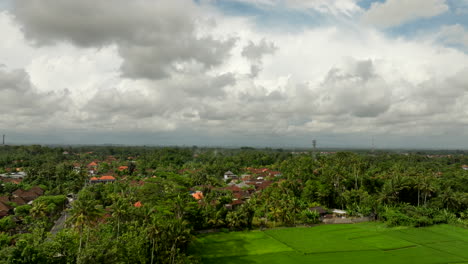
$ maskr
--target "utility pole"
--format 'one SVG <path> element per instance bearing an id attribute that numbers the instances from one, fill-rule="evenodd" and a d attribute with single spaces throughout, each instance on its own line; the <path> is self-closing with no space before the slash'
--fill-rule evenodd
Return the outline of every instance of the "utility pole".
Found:
<path id="1" fill-rule="evenodd" d="M 3 134 L 3 138 L 2 145 L 5 145 L 5 134 Z"/>

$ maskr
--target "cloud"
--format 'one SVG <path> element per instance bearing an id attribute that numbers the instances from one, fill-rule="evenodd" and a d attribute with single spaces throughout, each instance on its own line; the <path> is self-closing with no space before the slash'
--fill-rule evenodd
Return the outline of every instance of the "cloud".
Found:
<path id="1" fill-rule="evenodd" d="M 387 0 L 383 3 L 377 2 L 372 3 L 370 9 L 365 12 L 362 17 L 362 20 L 366 23 L 378 26 L 384 28 L 393 27 L 401 25 L 417 19 L 434 17 L 448 11 L 450 7 L 446 4 L 446 0 L 413 0 L 409 1 L 405 0 Z"/>
<path id="2" fill-rule="evenodd" d="M 252 62 L 250 73 L 250 77 L 256 77 L 261 72 L 262 68 L 262 59 L 265 55 L 272 54 L 278 49 L 273 42 L 267 42 L 264 38 L 257 44 L 251 41 L 242 49 L 241 55 L 246 58 Z"/>
<path id="3" fill-rule="evenodd" d="M 188 145 L 191 139 L 204 139 L 194 144 L 241 144 L 250 142 L 268 145 L 296 142 L 318 135 L 340 143 L 379 134 L 383 140 L 406 136 L 438 136 L 448 134 L 456 138 L 463 138 L 468 120 L 468 97 L 466 87 L 468 72 L 468 55 L 455 47 L 464 38 L 458 38 L 465 30 L 459 25 L 443 28 L 437 36 L 415 36 L 411 38 L 395 38 L 374 27 L 367 27 L 349 19 L 337 24 L 313 25 L 290 33 L 258 26 L 255 18 L 223 15 L 213 5 L 195 4 L 190 1 L 159 1 L 160 9 L 155 9 L 153 1 L 117 1 L 111 6 L 103 1 L 47 1 L 15 2 L 14 16 L 3 12 L 0 16 L 0 29 L 7 41 L 0 42 L 0 63 L 5 65 L 1 72 L 0 101 L 6 114 L 0 118 L 1 125 L 24 131 L 48 134 L 66 131 L 71 135 L 85 134 L 105 141 L 123 135 L 142 135 L 131 142 L 146 144 L 159 134 L 163 143 L 180 144 L 182 136 Z M 292 8 L 334 5 L 355 5 L 353 1 L 272 1 L 272 5 L 287 5 Z M 84 17 L 82 23 L 74 13 Z"/>
<path id="4" fill-rule="evenodd" d="M 347 69 L 341 69 L 335 68 L 330 70 L 322 85 L 318 94 L 317 107 L 321 113 L 327 114 L 340 115 L 348 113 L 356 117 L 376 117 L 388 110 L 392 103 L 391 96 L 391 90 L 383 78 L 376 74 L 374 68 L 372 61 L 367 60 L 363 61 L 354 61 L 348 62 Z"/>
<path id="5" fill-rule="evenodd" d="M 2 67 L 0 70 L 0 114 L 1 118 L 0 124 L 5 127 L 15 126 L 16 127 L 34 127 L 45 121 L 42 125 L 55 115 L 66 109 L 67 103 L 69 103 L 68 90 L 54 92 L 44 93 L 37 90 L 31 83 L 28 74 L 23 70 L 16 70 L 8 71 Z"/>
<path id="6" fill-rule="evenodd" d="M 454 24 L 456 25 L 450 25 L 441 27 L 440 31 L 435 36 L 440 42 L 451 45 L 459 45 L 463 46 L 468 49 L 468 32 L 463 26 L 459 24 Z"/>
<path id="7" fill-rule="evenodd" d="M 459 0 L 454 3 L 456 3 L 455 12 L 458 15 L 464 15 L 468 14 L 468 1 L 466 0 Z"/>
<path id="8" fill-rule="evenodd" d="M 276 51 L 277 47 L 275 46 L 273 42 L 268 42 L 264 39 L 263 39 L 257 44 L 251 41 L 250 40 L 248 45 L 244 47 L 241 54 L 245 57 L 253 61 L 260 61 L 264 55 L 268 54 L 272 54 Z"/>
<path id="9" fill-rule="evenodd" d="M 124 77 L 134 78 L 161 79 L 169 76 L 174 69 L 174 63 L 195 62 L 200 64 L 207 69 L 220 64 L 229 56 L 229 52 L 235 40 L 231 39 L 217 39 L 212 36 L 199 34 L 196 30 L 197 17 L 201 12 L 196 4 L 189 0 L 174 1 L 166 0 L 157 1 L 143 0 L 128 1 L 118 0 L 110 4 L 104 1 L 96 1 L 50 0 L 42 1 L 35 0 L 26 2 L 14 1 L 14 14 L 17 20 L 21 25 L 26 37 L 39 46 L 50 45 L 63 41 L 67 41 L 82 47 L 103 47 L 116 44 L 120 55 L 123 59 L 121 69 Z"/>

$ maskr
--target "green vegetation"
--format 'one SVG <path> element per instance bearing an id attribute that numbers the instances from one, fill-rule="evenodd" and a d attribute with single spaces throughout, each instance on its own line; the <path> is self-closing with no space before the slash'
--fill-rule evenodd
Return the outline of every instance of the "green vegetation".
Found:
<path id="1" fill-rule="evenodd" d="M 356 262 L 403 263 L 419 257 L 424 262 L 466 262 L 464 252 L 466 240 L 463 227 L 468 227 L 468 171 L 461 166 L 468 163 L 468 158 L 463 151 L 448 155 L 352 152 L 322 153 L 314 155 L 303 151 L 244 148 L 239 149 L 127 147 L 79 147 L 5 146 L 0 148 L 0 173 L 6 175 L 1 178 L 0 197 L 0 263 L 199 263 L 198 259 L 187 247 L 195 240 L 204 262 L 251 262 L 294 263 L 323 262 L 340 254 L 341 263 Z M 327 216 L 329 220 L 333 209 L 347 210 L 347 219 L 365 217 L 378 223 L 355 225 L 329 225 L 311 228 L 305 227 L 317 224 Z M 258 230 L 244 233 L 221 233 L 205 236 L 199 233 L 225 231 Z M 227 170 L 238 176 L 223 181 L 223 175 Z M 19 172 L 26 176 L 21 179 L 7 176 Z M 98 183 L 97 178 L 106 180 Z"/>
<path id="2" fill-rule="evenodd" d="M 468 230 L 447 225 L 441 225 L 423 228 L 388 228 L 381 224 L 375 223 L 364 223 L 366 224 L 342 225 L 324 225 L 308 228 L 291 228 L 275 229 L 262 232 L 258 231 L 209 234 L 201 236 L 193 242 L 190 249 L 202 259 L 203 263 L 414 263 L 468 263 Z"/>

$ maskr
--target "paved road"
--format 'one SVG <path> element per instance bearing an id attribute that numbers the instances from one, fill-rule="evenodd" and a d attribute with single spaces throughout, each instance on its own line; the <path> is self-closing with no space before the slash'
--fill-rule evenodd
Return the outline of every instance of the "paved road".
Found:
<path id="1" fill-rule="evenodd" d="M 68 217 L 68 210 L 64 210 L 61 214 L 60 218 L 56 220 L 55 224 L 50 231 L 50 233 L 54 235 L 64 228 L 65 226 L 65 222 Z"/>
<path id="2" fill-rule="evenodd" d="M 68 208 L 64 210 L 63 210 L 59 219 L 56 220 L 54 225 L 50 231 L 50 233 L 54 235 L 64 228 L 65 226 L 65 222 L 68 218 L 69 216 L 69 212 Z M 74 199 L 69 199 L 69 205 L 70 209 L 73 203 Z"/>

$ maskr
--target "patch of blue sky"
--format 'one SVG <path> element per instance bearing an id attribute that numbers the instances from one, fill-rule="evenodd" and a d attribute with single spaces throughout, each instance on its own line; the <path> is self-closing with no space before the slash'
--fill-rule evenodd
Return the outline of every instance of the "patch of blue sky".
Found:
<path id="1" fill-rule="evenodd" d="M 458 9 L 464 9 L 468 11 L 468 0 L 445 0 L 445 3 L 449 6 L 452 11 L 454 11 Z M 389 0 L 358 0 L 357 3 L 361 8 L 366 9 L 366 10 L 370 8 L 373 3 L 378 3 L 376 2 L 383 3 Z"/>
<path id="2" fill-rule="evenodd" d="M 366 10 L 370 8 L 373 3 L 378 2 L 382 3 L 386 1 L 384 0 L 361 0 L 356 3 L 361 7 L 361 8 L 366 9 Z"/>
<path id="3" fill-rule="evenodd" d="M 448 0 L 448 3 L 450 7 L 451 11 L 454 16 L 458 17 L 461 22 L 460 24 L 465 24 L 463 25 L 468 26 L 468 0 Z"/>
<path id="4" fill-rule="evenodd" d="M 0 11 L 5 10 L 10 10 L 12 8 L 12 4 L 13 4 L 12 0 L 0 0 Z"/>
<path id="5" fill-rule="evenodd" d="M 342 19 L 329 14 L 319 12 L 312 9 L 302 9 L 286 8 L 285 6 L 277 5 L 259 5 L 236 1 L 228 0 L 219 0 L 214 3 L 218 9 L 222 11 L 225 15 L 251 17 L 256 21 L 256 25 L 260 28 L 264 28 L 270 30 L 300 31 L 306 28 L 310 28 L 331 25 L 336 25 L 349 18 Z"/>
<path id="6" fill-rule="evenodd" d="M 434 32 L 438 31 L 441 27 L 446 26 L 458 24 L 468 28 L 468 21 L 467 17 L 456 15 L 451 11 L 445 13 L 435 17 L 429 18 L 420 18 L 398 26 L 391 28 L 387 29 L 386 32 L 392 35 L 399 36 L 405 36 L 409 37 L 420 34 L 426 32 Z"/>

